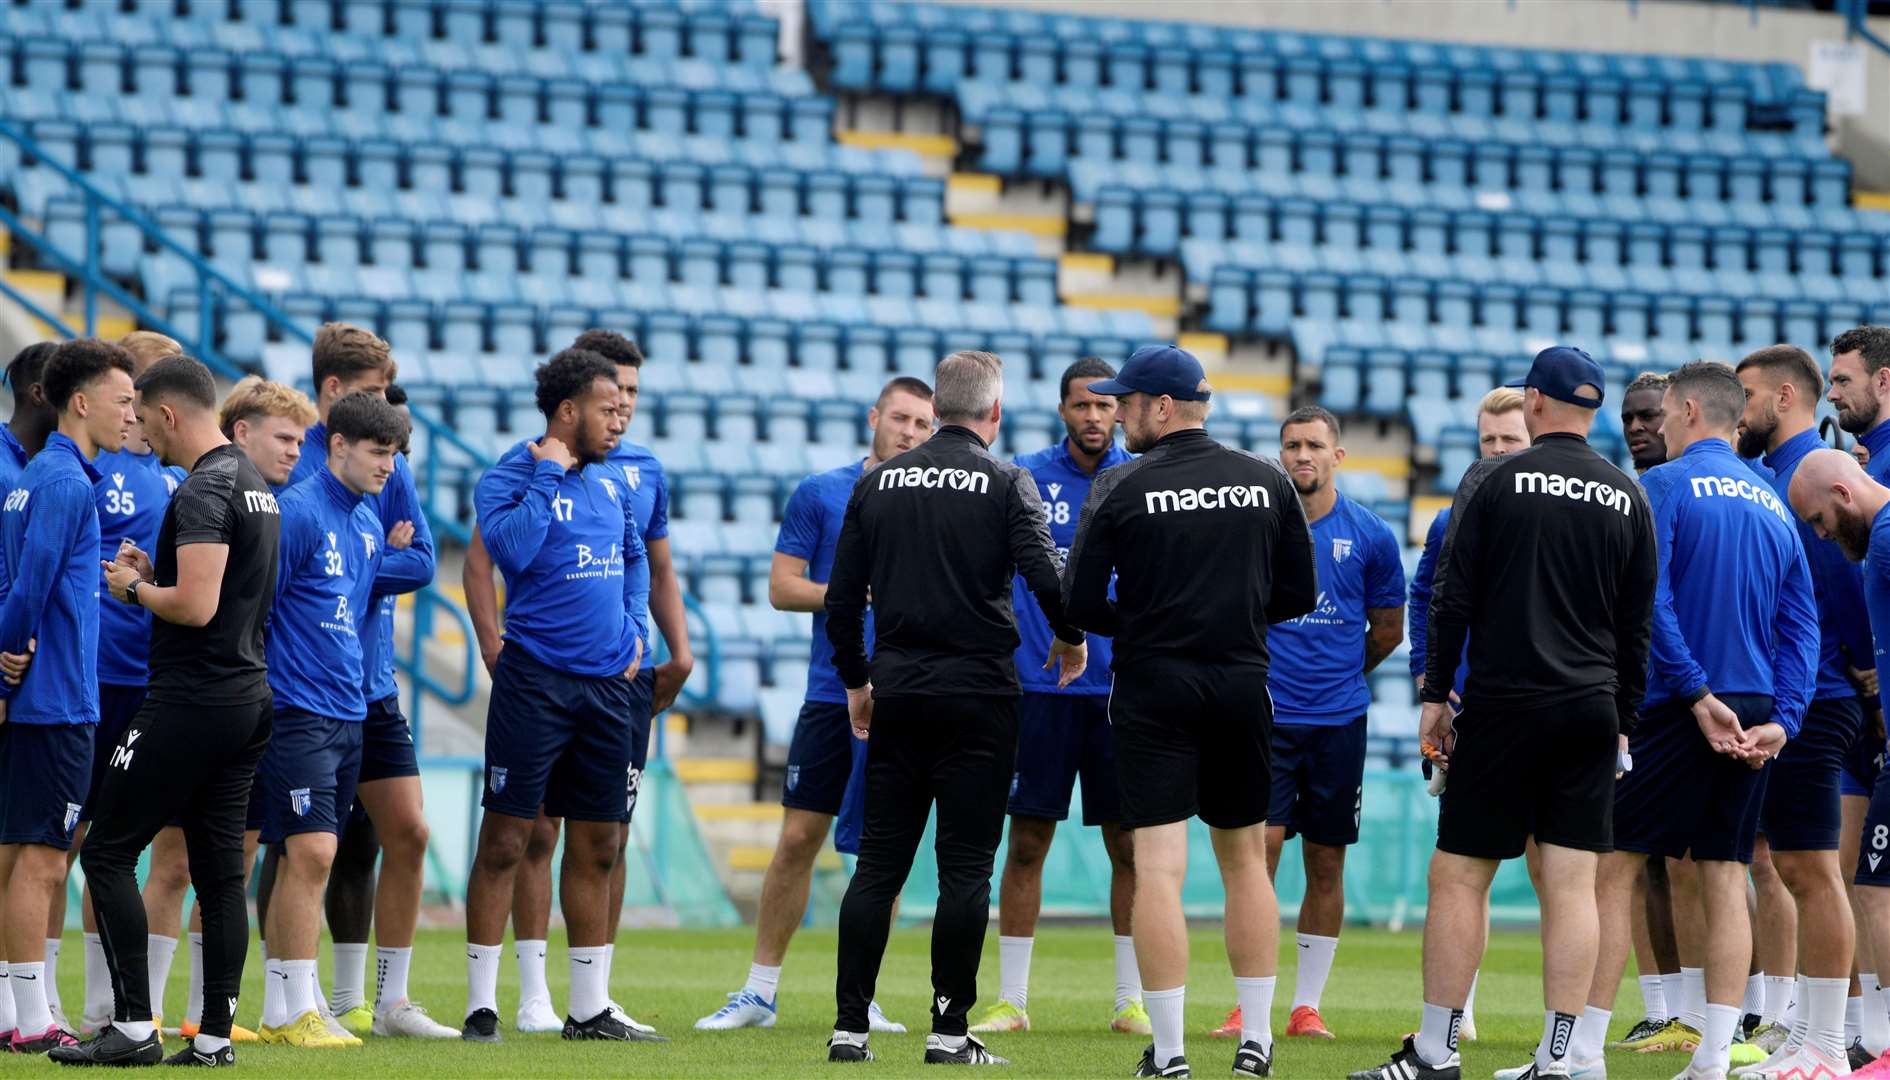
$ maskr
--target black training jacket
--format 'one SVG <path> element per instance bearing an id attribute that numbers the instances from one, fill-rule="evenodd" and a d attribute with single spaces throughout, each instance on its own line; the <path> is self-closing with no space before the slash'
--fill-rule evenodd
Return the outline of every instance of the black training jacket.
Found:
<path id="1" fill-rule="evenodd" d="M 1446 702 L 1467 634 L 1469 671 L 1463 694 L 1466 707 L 1531 709 L 1551 705 L 1578 694 L 1604 692 L 1614 695 L 1621 732 L 1633 730 L 1646 686 L 1646 667 L 1657 573 L 1656 539 L 1648 501 L 1638 482 L 1595 452 L 1580 435 L 1551 433 L 1519 453 L 1478 461 L 1466 474 L 1457 491 L 1438 564 L 1430 612 L 1430 634 L 1423 701 Z"/>
<path id="2" fill-rule="evenodd" d="M 864 618 L 870 586 L 876 638 L 869 670 L 876 697 L 965 695 L 1016 696 L 1021 692 L 1013 660 L 1019 641 L 1012 604 L 1012 581 L 1020 573 L 1035 595 L 1057 637 L 1076 645 L 1086 640 L 1063 616 L 1059 576 L 1061 565 L 1032 474 L 991 454 L 982 439 L 965 427 L 945 426 L 925 443 L 863 474 L 849 499 L 826 593 L 827 633 L 834 648 L 834 665 L 844 686 L 857 689 L 868 681 L 869 668 L 864 646 Z"/>
<path id="3" fill-rule="evenodd" d="M 1114 638 L 1113 668 L 1119 672 L 1156 657 L 1215 664 L 1268 665 L 1267 625 L 1302 616 L 1315 608 L 1317 585 L 1312 543 L 1303 508 L 1288 475 L 1275 461 L 1219 444 L 1199 428 L 1165 435 L 1148 453 L 1098 474 L 1083 507 L 1064 582 L 1064 603 L 1070 619 L 1083 629 Z M 1116 576 L 1116 599 L 1108 593 L 1112 571 Z"/>

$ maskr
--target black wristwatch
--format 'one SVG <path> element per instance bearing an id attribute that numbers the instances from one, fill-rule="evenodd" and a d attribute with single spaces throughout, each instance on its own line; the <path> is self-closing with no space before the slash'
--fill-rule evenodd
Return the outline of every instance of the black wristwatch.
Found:
<path id="1" fill-rule="evenodd" d="M 134 606 L 142 606 L 138 598 L 138 588 L 142 582 L 142 578 L 135 578 L 127 585 L 124 600 L 128 604 Z"/>

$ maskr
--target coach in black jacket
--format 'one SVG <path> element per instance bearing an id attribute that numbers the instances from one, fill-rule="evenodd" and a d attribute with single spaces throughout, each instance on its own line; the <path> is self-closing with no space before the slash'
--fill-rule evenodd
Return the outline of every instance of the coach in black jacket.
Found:
<path id="1" fill-rule="evenodd" d="M 865 820 L 857 867 L 841 907 L 836 1024 L 829 1048 L 830 1061 L 867 1061 L 868 1014 L 893 910 L 936 800 L 939 891 L 933 938 L 933 1029 L 924 1058 L 928 1063 L 1001 1064 L 966 1032 L 989 910 L 989 886 L 1013 769 L 1019 687 L 1013 663 L 1018 639 L 1011 601 L 1014 575 L 1025 577 L 1057 637 L 1052 652 L 1064 685 L 1081 674 L 1086 662 L 1085 636 L 1063 617 L 1058 557 L 1031 474 L 989 453 L 1001 419 L 1002 364 L 997 355 L 961 351 L 944 358 L 937 370 L 933 405 L 941 428 L 928 442 L 864 474 L 849 500 L 826 594 L 827 629 L 856 737 L 869 738 Z M 870 673 L 862 634 L 870 590 L 876 634 Z"/>

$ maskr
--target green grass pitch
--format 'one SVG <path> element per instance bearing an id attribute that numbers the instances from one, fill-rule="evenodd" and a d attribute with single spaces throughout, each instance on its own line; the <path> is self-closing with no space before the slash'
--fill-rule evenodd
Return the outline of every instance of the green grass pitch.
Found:
<path id="1" fill-rule="evenodd" d="M 739 986 L 748 966 L 752 931 L 626 931 L 619 940 L 612 993 L 632 1014 L 675 1040 L 665 1045 L 566 1044 L 555 1035 L 521 1036 L 507 1030 L 500 1046 L 372 1040 L 362 1049 L 325 1052 L 241 1045 L 238 1066 L 251 1076 L 404 1078 L 539 1077 L 804 1077 L 843 1068 L 825 1064 L 824 1043 L 833 1018 L 834 931 L 806 930 L 793 943 L 780 992 L 781 1019 L 773 1030 L 699 1034 L 690 1026 Z M 1040 932 L 1033 963 L 1029 1034 L 992 1036 L 990 1047 L 1014 1061 L 1010 1074 L 1037 1077 L 1112 1077 L 1131 1072 L 1146 1040 L 1107 1031 L 1113 1000 L 1113 962 L 1107 927 L 1057 927 Z M 1331 1044 L 1279 1039 L 1274 1076 L 1328 1080 L 1380 1062 L 1419 1021 L 1421 944 L 1418 933 L 1347 929 L 1325 997 L 1324 1015 L 1339 1039 Z M 1480 1078 L 1524 1060 L 1541 1032 L 1539 948 L 1534 933 L 1493 932 L 1479 988 L 1476 1017 L 1481 1039 L 1465 1045 L 1465 1076 Z M 927 1020 L 929 933 L 922 929 L 900 929 L 893 935 L 878 997 L 891 1016 L 911 1026 L 916 1034 L 872 1037 L 878 1062 L 844 1070 L 879 1077 L 928 1075 L 920 1064 Z M 1186 1048 L 1196 1076 L 1227 1076 L 1235 1046 L 1203 1035 L 1233 1003 L 1218 927 L 1194 932 Z M 423 932 L 411 977 L 415 997 L 443 1022 L 456 1025 L 464 1005 L 463 938 L 457 931 Z M 1609 1056 L 1613 1080 L 1665 1080 L 1683 1069 L 1685 1055 Z M 82 945 L 76 933 L 68 935 L 59 966 L 63 999 L 75 1015 L 81 1001 Z M 260 1005 L 260 966 L 252 952 L 238 1019 L 254 1027 Z M 181 1015 L 189 957 L 181 948 L 166 997 L 168 1025 Z M 515 972 L 509 942 L 501 974 L 500 1013 L 508 1029 L 516 1003 Z M 0 1055 L 0 1076 L 50 1075 L 55 1068 L 47 1061 Z M 981 1006 L 996 996 L 996 928 L 991 929 L 981 972 Z M 1639 994 L 1630 977 L 1620 996 L 1615 1036 L 1639 1017 Z M 1284 954 L 1273 1030 L 1283 1032 L 1294 961 Z M 560 942 L 553 940 L 549 965 L 555 1001 L 563 1003 L 566 963 Z M 1282 934 L 1286 952 L 1293 950 L 1290 928 Z"/>

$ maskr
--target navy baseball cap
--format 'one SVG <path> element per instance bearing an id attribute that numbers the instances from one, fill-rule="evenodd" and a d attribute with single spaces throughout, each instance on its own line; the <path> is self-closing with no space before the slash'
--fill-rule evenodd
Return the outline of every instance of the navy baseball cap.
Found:
<path id="1" fill-rule="evenodd" d="M 1120 396 L 1132 393 L 1163 394 L 1180 401 L 1206 401 L 1212 396 L 1202 365 L 1191 354 L 1172 345 L 1152 345 L 1137 349 L 1113 379 L 1102 379 L 1089 384 L 1088 391 L 1101 395 Z"/>
<path id="2" fill-rule="evenodd" d="M 1527 375 L 1521 380 L 1505 384 L 1514 388 L 1532 388 L 1554 399 L 1585 408 L 1599 408 L 1605 395 L 1605 377 L 1601 365 L 1582 349 L 1570 346 L 1553 346 L 1537 353 Z M 1575 391 L 1584 384 L 1592 386 L 1597 394 L 1594 398 L 1583 397 Z"/>

